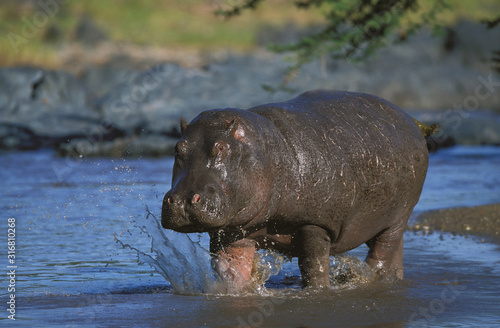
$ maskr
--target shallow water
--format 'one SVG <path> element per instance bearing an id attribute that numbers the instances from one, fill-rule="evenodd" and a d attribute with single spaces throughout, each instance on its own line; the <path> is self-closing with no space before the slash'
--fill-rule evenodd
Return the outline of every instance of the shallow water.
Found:
<path id="1" fill-rule="evenodd" d="M 15 327 L 97 327 L 142 325 L 155 327 L 198 326 L 237 327 L 242 326 L 292 327 L 368 326 L 401 327 L 500 326 L 500 251 L 497 245 L 482 242 L 478 239 L 435 233 L 426 237 L 409 232 L 405 236 L 405 281 L 396 284 L 374 283 L 345 284 L 319 294 L 298 289 L 300 279 L 296 261 L 285 263 L 279 274 L 270 278 L 261 294 L 242 296 L 225 296 L 212 294 L 184 296 L 173 293 L 173 286 L 148 265 L 138 265 L 136 251 L 121 246 L 116 240 L 129 244 L 154 257 L 149 236 L 133 225 L 144 225 L 148 211 L 159 216 L 163 195 L 170 187 L 172 159 L 76 159 L 56 158 L 51 151 L 0 154 L 0 192 L 1 230 L 7 236 L 8 218 L 15 218 L 16 230 L 15 271 L 16 318 Z M 469 206 L 500 202 L 500 147 L 455 147 L 431 155 L 428 175 L 422 196 L 414 212 L 446 207 Z M 4 274 L 0 295 L 5 308 L 0 316 L 1 323 L 9 323 L 7 307 L 9 278 Z M 7 264 L 7 246 L 0 249 L 0 261 L 5 271 Z M 194 234 L 189 237 L 206 248 L 208 238 Z M 187 241 L 183 235 L 171 237 L 177 248 L 186 249 L 179 243 Z M 205 270 L 198 260 L 188 272 Z M 350 253 L 364 259 L 366 247 Z M 207 285 L 199 280 L 186 293 Z"/>

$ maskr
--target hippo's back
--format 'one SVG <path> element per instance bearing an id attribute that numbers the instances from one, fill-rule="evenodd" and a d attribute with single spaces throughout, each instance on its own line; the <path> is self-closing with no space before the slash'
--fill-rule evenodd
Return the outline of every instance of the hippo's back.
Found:
<path id="1" fill-rule="evenodd" d="M 304 93 L 295 98 L 285 102 L 270 104 L 256 107 L 249 109 L 269 118 L 281 132 L 285 138 L 293 138 L 298 136 L 317 135 L 323 132 L 322 140 L 343 147 L 350 145 L 360 151 L 363 146 L 367 149 L 374 148 L 377 141 L 386 148 L 396 149 L 408 147 L 422 151 L 426 149 L 425 140 L 419 128 L 410 116 L 393 104 L 381 98 L 368 94 L 340 91 L 315 90 Z M 306 141 L 301 138 L 299 140 Z"/>
<path id="2" fill-rule="evenodd" d="M 264 105 L 252 108 L 251 111 L 266 117 L 271 120 L 281 133 L 287 144 L 295 154 L 308 154 L 313 159 L 329 154 L 336 156 L 346 156 L 346 160 L 375 154 L 384 161 L 399 160 L 403 154 L 423 153 L 427 155 L 426 142 L 420 129 L 410 116 L 393 104 L 381 98 L 368 94 L 338 91 L 315 90 L 303 93 L 297 97 L 286 102 Z"/>
<path id="3" fill-rule="evenodd" d="M 281 197 L 288 208 L 282 214 L 292 213 L 287 222 L 297 219 L 302 225 L 304 216 L 313 217 L 320 222 L 336 234 L 342 234 L 339 227 L 347 228 L 349 219 L 358 222 L 410 208 L 410 212 L 418 200 L 427 170 L 428 156 L 425 139 L 417 125 L 410 116 L 390 102 L 369 94 L 319 90 L 304 93 L 289 101 L 253 107 L 249 110 L 270 119 L 282 135 L 281 141 L 269 141 L 274 150 L 275 161 L 287 172 L 279 179 L 289 179 L 278 183 L 286 186 L 287 192 Z"/>

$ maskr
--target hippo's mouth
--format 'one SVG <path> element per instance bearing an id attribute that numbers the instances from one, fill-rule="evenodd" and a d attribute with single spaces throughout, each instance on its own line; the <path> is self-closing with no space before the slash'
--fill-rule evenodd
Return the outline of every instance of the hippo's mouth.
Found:
<path id="1" fill-rule="evenodd" d="M 198 232 L 209 232 L 220 229 L 227 225 L 233 217 L 225 199 L 224 195 L 214 194 L 209 197 L 203 193 L 199 194 L 195 194 L 191 197 L 181 197 L 170 191 L 164 197 L 162 209 L 162 218 L 161 220 L 163 228 L 185 233 Z"/>
<path id="2" fill-rule="evenodd" d="M 166 221 L 162 219 L 162 227 L 166 229 L 174 230 L 174 231 L 182 233 L 195 233 L 210 232 L 219 230 L 225 226 L 206 226 L 206 225 L 189 221 L 183 224 L 175 223 L 172 224 L 172 221 Z"/>
<path id="3" fill-rule="evenodd" d="M 181 213 L 174 208 L 164 207 L 162 211 L 162 216 L 161 223 L 163 228 L 172 230 L 183 233 L 206 232 L 210 232 L 218 230 L 225 226 L 223 216 L 219 213 L 213 215 L 209 215 L 206 213 L 195 213 L 185 212 Z"/>

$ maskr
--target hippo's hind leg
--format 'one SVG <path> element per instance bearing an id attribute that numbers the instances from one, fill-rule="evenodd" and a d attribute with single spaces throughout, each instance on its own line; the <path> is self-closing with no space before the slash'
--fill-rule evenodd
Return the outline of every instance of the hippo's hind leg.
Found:
<path id="1" fill-rule="evenodd" d="M 399 279 L 403 279 L 404 270 L 403 267 L 403 241 L 404 225 L 396 225 L 398 226 L 391 227 L 381 232 L 376 236 L 367 242 L 369 250 L 366 261 L 369 266 L 376 270 L 377 273 L 381 275 L 395 277 Z"/>

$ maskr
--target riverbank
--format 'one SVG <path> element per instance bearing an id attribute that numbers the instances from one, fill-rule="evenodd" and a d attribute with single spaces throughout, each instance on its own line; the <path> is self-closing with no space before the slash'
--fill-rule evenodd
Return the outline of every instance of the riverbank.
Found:
<path id="1" fill-rule="evenodd" d="M 420 231 L 425 234 L 432 233 L 436 230 L 465 236 L 472 235 L 479 237 L 486 238 L 500 245 L 500 203 L 496 204 L 485 205 L 470 207 L 461 207 L 446 209 L 433 210 L 420 214 L 416 219 L 416 223 L 408 227 L 408 230 L 415 231 Z"/>
<path id="2" fill-rule="evenodd" d="M 164 59 L 145 51 L 139 56 L 133 48 L 110 46 L 114 50 L 107 53 L 99 47 L 83 47 L 70 54 L 61 70 L 51 70 L 40 67 L 24 67 L 0 68 L 0 150 L 30 150 L 44 148 L 55 148 L 61 156 L 80 157 L 153 157 L 171 155 L 179 133 L 179 119 L 184 116 L 188 121 L 204 110 L 228 107 L 247 108 L 266 103 L 284 101 L 310 89 L 332 89 L 371 93 L 391 101 L 425 123 L 439 123 L 442 130 L 429 141 L 429 149 L 434 150 L 451 145 L 500 145 L 500 77 L 493 71 L 490 57 L 500 36 L 500 31 L 486 29 L 482 24 L 461 23 L 453 31 L 453 46 L 425 31 L 411 37 L 404 43 L 381 49 L 374 57 L 361 64 L 347 61 L 334 61 L 325 57 L 322 61 L 305 65 L 287 85 L 282 84 L 289 67 L 284 57 L 262 49 L 244 53 L 221 50 L 188 54 L 182 57 L 182 52 Z M 93 55 L 105 53 L 100 60 L 92 61 Z M 189 59 L 190 65 L 179 58 Z"/>

